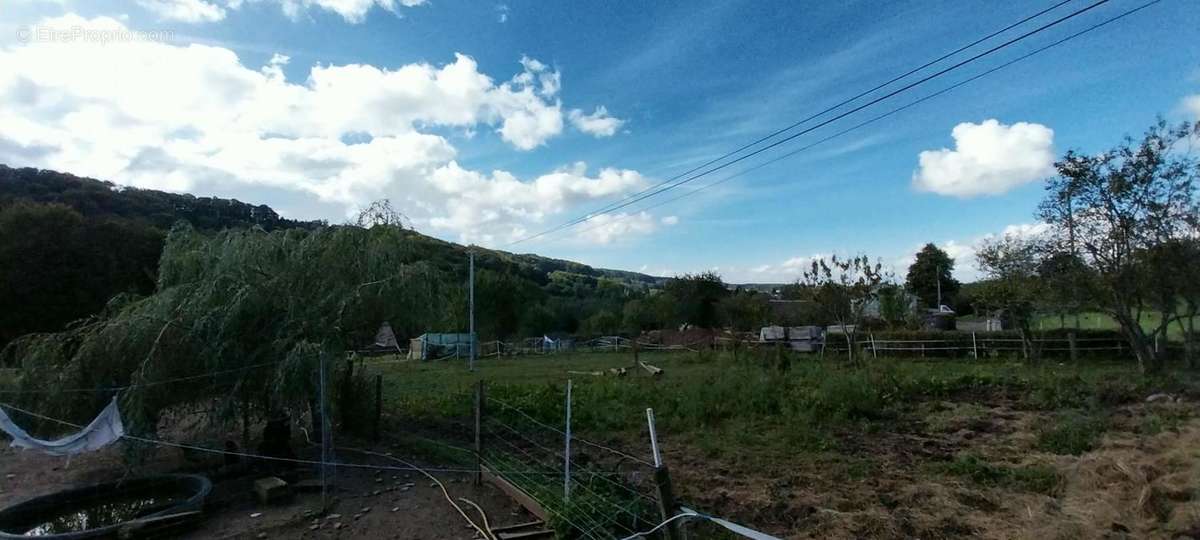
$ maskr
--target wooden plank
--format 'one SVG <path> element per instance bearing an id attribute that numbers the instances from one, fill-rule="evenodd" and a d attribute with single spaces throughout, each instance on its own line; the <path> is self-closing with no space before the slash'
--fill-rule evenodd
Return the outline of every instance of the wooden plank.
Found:
<path id="1" fill-rule="evenodd" d="M 658 376 L 662 374 L 664 370 L 658 367 L 652 365 L 645 362 L 639 362 L 640 366 L 642 367 L 653 375 Z"/>
<path id="2" fill-rule="evenodd" d="M 498 527 L 494 527 L 490 530 L 494 533 L 507 532 L 516 531 L 514 530 L 529 528 L 537 526 L 544 526 L 544 521 L 538 520 L 529 522 L 512 525 Z"/>
<path id="3" fill-rule="evenodd" d="M 483 478 L 495 485 L 535 516 L 544 521 L 549 520 L 549 514 L 537 501 L 520 489 L 499 475 L 492 472 L 489 467 L 483 465 L 482 470 Z"/>
<path id="4" fill-rule="evenodd" d="M 548 530 L 539 530 L 535 531 L 529 531 L 510 533 L 498 533 L 497 535 L 500 540 L 521 540 L 537 538 L 541 538 L 553 536 L 554 531 Z"/>

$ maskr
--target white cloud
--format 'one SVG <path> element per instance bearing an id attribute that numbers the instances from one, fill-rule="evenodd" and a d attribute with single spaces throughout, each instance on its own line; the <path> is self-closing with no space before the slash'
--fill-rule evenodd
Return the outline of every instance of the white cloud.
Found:
<path id="1" fill-rule="evenodd" d="M 826 257 L 826 255 L 814 254 L 810 256 L 797 256 L 789 258 L 777 264 L 765 264 L 749 268 L 748 280 L 738 276 L 738 281 L 747 281 L 767 283 L 791 283 L 801 278 L 804 272 L 810 269 L 813 261 Z"/>
<path id="2" fill-rule="evenodd" d="M 215 22 L 224 19 L 226 15 L 225 9 L 214 3 L 203 0 L 138 0 L 138 4 L 157 15 L 163 19 L 191 23 Z"/>
<path id="3" fill-rule="evenodd" d="M 334 12 L 350 23 L 360 23 L 365 20 L 367 14 L 375 5 L 394 14 L 398 14 L 398 7 L 414 7 L 426 4 L 426 0 L 284 0 L 264 0 L 278 2 L 286 15 L 291 18 L 296 19 L 305 11 L 312 8 L 316 8 Z M 239 4 L 244 0 L 232 0 Z M 245 0 L 249 1 L 265 1 L 263 0 Z"/>
<path id="4" fill-rule="evenodd" d="M 998 195 L 1024 184 L 1041 179 L 1053 174 L 1054 151 L 1053 146 L 1053 130 L 1040 124 L 1019 122 L 1010 126 L 1002 124 L 993 118 L 979 124 L 959 123 L 952 132 L 956 148 L 921 152 L 919 156 L 920 168 L 912 174 L 915 189 L 945 195 L 965 198 L 983 195 Z"/>
<path id="5" fill-rule="evenodd" d="M 666 216 L 662 217 L 660 221 L 663 225 L 672 226 L 678 224 L 679 220 L 678 216 L 672 215 L 670 216 Z"/>
<path id="6" fill-rule="evenodd" d="M 494 171 L 489 175 L 461 168 L 455 161 L 433 171 L 428 178 L 429 185 L 439 194 L 444 209 L 428 222 L 434 228 L 458 232 L 462 241 L 488 244 L 515 240 L 528 234 L 522 224 L 541 224 L 549 217 L 588 200 L 600 199 L 627 192 L 645 185 L 645 180 L 638 172 L 629 170 L 603 169 L 594 176 L 588 176 L 585 164 L 581 163 L 540 176 L 529 182 L 520 181 L 507 171 Z M 577 234 L 594 241 L 606 243 L 623 233 L 653 232 L 653 221 L 648 214 L 643 213 L 630 218 L 623 214 L 601 214 L 579 226 Z M 650 229 L 645 226 L 645 219 L 650 219 Z"/>
<path id="7" fill-rule="evenodd" d="M 593 217 L 582 225 L 577 237 L 594 244 L 608 244 L 635 237 L 649 234 L 655 231 L 657 227 L 654 217 L 645 211 L 634 214 L 621 213 L 611 214 L 601 214 Z"/>
<path id="8" fill-rule="evenodd" d="M 1193 117 L 1197 120 L 1200 120 L 1200 94 L 1185 97 L 1183 100 L 1184 109 Z"/>
<path id="9" fill-rule="evenodd" d="M 497 14 L 497 22 L 502 23 L 506 23 L 509 18 L 510 7 L 505 4 L 500 4 L 495 7 Z"/>
<path id="10" fill-rule="evenodd" d="M 624 124 L 624 120 L 610 116 L 607 110 L 604 106 L 598 106 L 592 114 L 586 116 L 581 109 L 572 109 L 569 113 L 569 119 L 574 127 L 579 130 L 597 137 L 608 137 L 614 135 L 619 128 Z"/>
<path id="11" fill-rule="evenodd" d="M 469 131 L 492 129 L 515 149 L 528 151 L 562 132 L 559 73 L 534 59 L 522 58 L 522 70 L 508 81 L 496 83 L 469 56 L 459 55 L 445 65 L 418 63 L 387 69 L 361 64 L 313 66 L 303 83 L 287 81 L 283 69 L 290 59 L 279 54 L 258 69 L 244 65 L 234 52 L 220 47 L 135 41 L 102 45 L 74 42 L 39 42 L 0 49 L 0 162 L 60 170 L 142 187 L 182 191 L 223 185 L 229 191 L 273 189 L 311 195 L 306 204 L 339 207 L 346 213 L 371 200 L 388 196 L 418 223 L 459 234 L 463 238 L 508 238 L 587 201 L 623 194 L 646 183 L 638 172 L 607 168 L 590 175 L 582 163 L 525 181 L 503 170 L 487 174 L 462 168 L 454 161 L 458 151 L 445 136 L 429 132 L 430 127 Z M 40 23 L 55 28 L 125 29 L 117 19 L 68 16 Z"/>

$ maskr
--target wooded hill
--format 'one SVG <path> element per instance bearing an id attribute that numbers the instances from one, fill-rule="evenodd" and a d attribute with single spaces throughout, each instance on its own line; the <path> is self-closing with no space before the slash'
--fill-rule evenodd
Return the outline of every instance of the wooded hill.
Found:
<path id="1" fill-rule="evenodd" d="M 61 331 L 68 323 L 100 312 L 111 298 L 124 292 L 143 296 L 154 291 L 165 235 L 178 222 L 187 222 L 195 231 L 211 235 L 223 230 L 258 228 L 268 231 L 290 229 L 316 230 L 330 225 L 319 221 L 301 221 L 284 218 L 267 205 L 255 205 L 236 200 L 118 186 L 112 183 L 54 171 L 0 166 L 0 304 L 7 307 L 0 315 L 0 348 L 17 336 L 33 332 Z M 662 284 L 664 279 L 627 271 L 600 269 L 570 261 L 477 248 L 476 263 L 481 294 L 503 290 L 508 297 L 491 299 L 509 305 L 493 306 L 481 297 L 480 310 L 506 309 L 512 313 L 487 313 L 508 319 L 495 328 L 486 322 L 480 330 L 484 335 L 512 337 L 524 328 L 531 335 L 557 331 L 575 332 L 582 321 L 602 310 L 619 313 L 625 300 Z M 454 280 L 466 282 L 468 260 L 467 247 L 406 230 L 410 261 L 424 261 Z"/>

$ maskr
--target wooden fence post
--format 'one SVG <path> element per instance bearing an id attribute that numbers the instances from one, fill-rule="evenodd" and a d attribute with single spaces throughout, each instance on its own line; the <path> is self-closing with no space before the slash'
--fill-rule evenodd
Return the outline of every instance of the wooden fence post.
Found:
<path id="1" fill-rule="evenodd" d="M 979 358 L 978 347 L 977 343 L 976 334 L 973 330 L 972 334 L 972 338 L 973 354 L 975 359 L 978 360 Z"/>
<path id="2" fill-rule="evenodd" d="M 873 336 L 873 333 L 869 333 L 869 337 L 872 351 L 873 359 L 878 359 L 877 352 L 876 343 Z"/>
<path id="3" fill-rule="evenodd" d="M 658 444 L 653 409 L 647 408 L 646 412 L 652 452 L 654 463 L 654 479 L 658 495 L 657 500 L 661 518 L 664 522 L 673 517 L 678 509 L 673 493 L 669 472 L 662 460 Z M 682 536 L 678 521 L 669 525 L 666 530 L 669 540 L 682 540 Z"/>
<path id="4" fill-rule="evenodd" d="M 484 383 L 482 379 L 477 381 L 474 398 L 474 447 L 476 463 L 475 485 L 480 485 L 482 481 L 482 433 L 481 429 L 484 401 Z"/>
<path id="5" fill-rule="evenodd" d="M 1069 345 L 1070 354 L 1070 358 L 1072 362 L 1076 361 L 1078 358 L 1078 352 L 1076 334 L 1073 332 L 1069 332 L 1067 336 Z"/>
<path id="6" fill-rule="evenodd" d="M 675 515 L 678 509 L 678 506 L 674 498 L 672 485 L 668 468 L 664 465 L 655 468 L 654 473 L 654 479 L 657 489 L 659 510 L 663 521 L 669 519 Z M 680 530 L 678 520 L 669 525 L 667 529 L 667 536 L 672 540 L 681 540 Z"/>

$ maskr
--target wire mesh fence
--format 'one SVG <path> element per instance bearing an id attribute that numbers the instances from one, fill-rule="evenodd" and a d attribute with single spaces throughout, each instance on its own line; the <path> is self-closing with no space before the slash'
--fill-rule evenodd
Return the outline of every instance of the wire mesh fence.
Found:
<path id="1" fill-rule="evenodd" d="M 482 460 L 488 468 L 533 499 L 551 516 L 552 524 L 561 531 L 569 529 L 582 538 L 603 539 L 622 538 L 657 520 L 657 501 L 653 494 L 652 468 L 627 458 L 621 451 L 605 451 L 602 446 L 576 444 L 569 454 L 565 450 L 565 435 L 559 430 L 547 427 L 496 400 L 488 399 L 489 409 L 482 424 L 483 436 Z"/>

